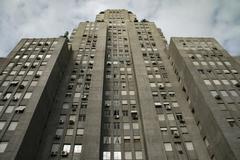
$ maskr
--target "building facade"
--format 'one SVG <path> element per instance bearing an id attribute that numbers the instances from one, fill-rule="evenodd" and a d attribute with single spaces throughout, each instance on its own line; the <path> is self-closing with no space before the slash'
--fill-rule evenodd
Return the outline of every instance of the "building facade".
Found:
<path id="1" fill-rule="evenodd" d="M 239 65 L 213 38 L 172 38 L 169 46 L 160 29 L 153 23 L 146 20 L 138 21 L 136 17 L 132 12 L 122 9 L 101 11 L 96 17 L 95 22 L 81 22 L 72 32 L 69 39 L 64 35 L 58 38 L 36 39 L 22 39 L 8 57 L 2 60 L 0 80 L 0 159 L 39 160 L 168 160 L 235 160 L 240 159 L 240 131 L 239 127 L 240 85 Z"/>

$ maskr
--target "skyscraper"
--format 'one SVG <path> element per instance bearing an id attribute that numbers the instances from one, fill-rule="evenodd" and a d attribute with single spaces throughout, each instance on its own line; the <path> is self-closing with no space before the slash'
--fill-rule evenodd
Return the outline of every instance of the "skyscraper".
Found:
<path id="1" fill-rule="evenodd" d="M 160 29 L 156 27 L 154 23 L 146 20 L 138 21 L 136 17 L 132 12 L 122 9 L 101 11 L 96 17 L 95 22 L 81 22 L 72 32 L 68 40 L 67 35 L 58 38 L 28 39 L 21 40 L 1 65 L 0 86 L 0 159 L 48 160 L 126 160 L 235 160 L 240 159 L 240 131 L 239 127 L 240 119 L 239 109 L 240 105 L 240 66 L 213 38 L 172 38 L 169 46 Z"/>

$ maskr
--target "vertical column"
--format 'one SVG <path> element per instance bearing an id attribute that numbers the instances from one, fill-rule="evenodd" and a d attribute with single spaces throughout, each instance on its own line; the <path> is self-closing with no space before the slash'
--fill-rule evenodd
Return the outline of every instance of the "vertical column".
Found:
<path id="1" fill-rule="evenodd" d="M 129 32 L 130 44 L 131 48 L 134 67 L 135 75 L 137 86 L 138 95 L 139 99 L 139 103 L 141 112 L 141 116 L 143 128 L 143 133 L 145 140 L 146 155 L 146 159 L 151 160 L 162 160 L 167 159 L 164 150 L 160 131 L 159 126 L 156 119 L 155 118 L 156 116 L 154 108 L 154 104 L 152 96 L 152 94 L 148 81 L 147 73 L 145 67 L 144 61 L 141 52 L 140 46 L 138 41 L 138 37 L 136 33 L 134 25 L 130 23 L 128 26 Z"/>
<path id="2" fill-rule="evenodd" d="M 106 43 L 107 29 L 106 25 L 102 23 L 103 24 L 99 24 L 99 29 L 97 33 L 98 37 L 97 41 L 96 52 L 93 69 L 92 74 L 92 81 L 89 94 L 88 106 L 87 110 L 86 127 L 85 129 L 82 156 L 83 159 L 90 160 L 99 160 L 100 158 L 100 150 L 101 130 L 102 108 L 103 91 L 104 75 L 104 69 L 105 53 Z"/>

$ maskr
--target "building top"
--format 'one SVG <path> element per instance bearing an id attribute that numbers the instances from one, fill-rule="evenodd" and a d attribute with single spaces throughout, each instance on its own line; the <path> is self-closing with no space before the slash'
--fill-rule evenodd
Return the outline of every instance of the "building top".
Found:
<path id="1" fill-rule="evenodd" d="M 103 21 L 111 23 L 112 22 L 124 22 L 128 21 L 133 22 L 137 20 L 135 15 L 130 11 L 123 9 L 108 9 L 104 11 L 101 11 L 96 17 L 96 21 L 99 22 L 105 22 Z"/>

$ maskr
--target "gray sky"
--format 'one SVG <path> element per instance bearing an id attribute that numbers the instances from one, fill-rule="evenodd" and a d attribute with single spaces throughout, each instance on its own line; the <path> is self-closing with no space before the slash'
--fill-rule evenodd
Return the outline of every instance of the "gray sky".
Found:
<path id="1" fill-rule="evenodd" d="M 62 35 L 67 30 L 71 32 L 73 27 L 77 26 L 79 22 L 88 20 L 90 21 L 94 21 L 96 14 L 105 9 L 121 8 L 130 10 L 135 13 L 140 20 L 145 18 L 156 23 L 162 30 L 167 39 L 173 36 L 208 36 L 215 37 L 231 55 L 240 55 L 240 0 L 0 0 L 0 56 L 6 56 L 22 37 L 52 37 Z"/>

